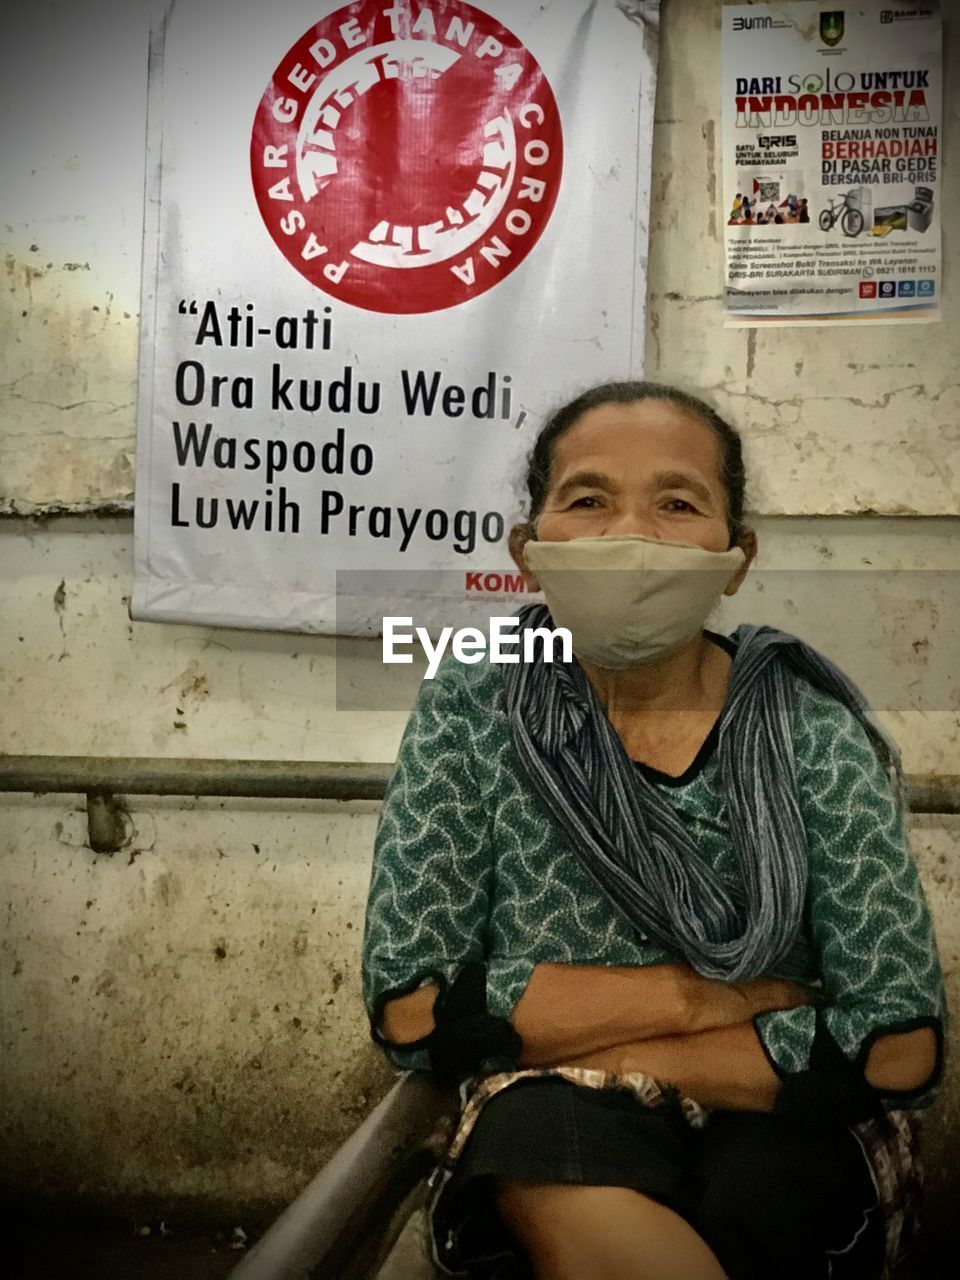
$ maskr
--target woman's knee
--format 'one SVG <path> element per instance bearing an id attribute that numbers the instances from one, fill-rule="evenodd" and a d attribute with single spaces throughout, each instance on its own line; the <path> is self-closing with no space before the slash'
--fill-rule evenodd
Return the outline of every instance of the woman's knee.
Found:
<path id="1" fill-rule="evenodd" d="M 569 1248 L 572 1239 L 583 1238 L 584 1233 L 592 1234 L 609 1215 L 626 1212 L 643 1198 L 633 1191 L 622 1187 L 551 1183 L 532 1183 L 503 1179 L 497 1185 L 496 1200 L 499 1213 L 506 1224 L 523 1243 L 535 1242 L 541 1245 L 564 1244 Z"/>
<path id="2" fill-rule="evenodd" d="M 500 1179 L 496 1188 L 496 1201 L 498 1210 L 505 1223 L 522 1239 L 527 1240 L 533 1236 L 546 1237 L 558 1232 L 565 1232 L 571 1217 L 576 1218 L 595 1188 L 561 1184 L 524 1182 L 510 1179 Z"/>
<path id="3" fill-rule="evenodd" d="M 528 1254 L 535 1276 L 556 1280 L 662 1280 L 683 1275 L 686 1280 L 723 1280 L 723 1271 L 709 1247 L 688 1223 L 656 1200 L 633 1190 L 620 1187 L 502 1182 L 496 1199 L 503 1219 Z"/>
<path id="4" fill-rule="evenodd" d="M 496 1202 L 501 1218 L 528 1258 L 535 1276 L 554 1275 L 561 1277 L 576 1274 L 568 1270 L 570 1265 L 577 1265 L 571 1257 L 571 1233 L 575 1241 L 582 1242 L 588 1226 L 588 1205 L 590 1188 L 557 1184 L 537 1184 L 501 1179 L 496 1190 Z"/>

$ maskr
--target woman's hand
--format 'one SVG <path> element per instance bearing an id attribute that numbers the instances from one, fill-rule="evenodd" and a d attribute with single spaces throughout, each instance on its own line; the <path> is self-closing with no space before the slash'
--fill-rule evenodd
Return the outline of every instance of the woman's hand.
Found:
<path id="1" fill-rule="evenodd" d="M 805 986 L 786 979 L 762 978 L 732 985 L 734 990 L 740 993 L 750 1010 L 750 1018 L 768 1012 L 818 1004 L 822 1001 L 822 993 L 817 989 Z"/>
<path id="2" fill-rule="evenodd" d="M 709 1108 L 771 1111 L 782 1084 L 769 1062 L 751 1025 L 735 1025 L 687 1035 L 677 1035 L 617 1046 L 568 1060 L 560 1065 L 604 1070 L 619 1075 L 642 1073 L 675 1088 Z"/>
<path id="3" fill-rule="evenodd" d="M 513 1021 L 523 1040 L 523 1066 L 553 1065 L 587 1053 L 664 1036 L 691 1034 L 750 1023 L 757 1014 L 817 1002 L 817 992 L 786 980 L 769 978 L 734 984 L 704 978 L 686 964 L 668 964 L 645 967 L 538 964 L 514 1012 Z"/>
<path id="4" fill-rule="evenodd" d="M 782 1084 L 771 1066 L 751 1025 L 734 1025 L 691 1034 L 681 1034 L 623 1044 L 567 1058 L 557 1065 L 603 1070 L 620 1076 L 639 1072 L 674 1086 L 706 1107 L 772 1111 Z M 937 1065 L 937 1043 L 934 1031 L 929 1026 L 906 1033 L 893 1033 L 877 1038 L 870 1051 L 865 1070 L 866 1083 L 881 1093 L 919 1089 L 932 1079 Z M 782 990 L 758 991 L 752 994 L 761 1001 L 793 997 L 796 1004 L 810 1003 L 810 991 L 787 982 Z"/>
<path id="5" fill-rule="evenodd" d="M 665 1061 L 675 1064 L 678 1054 L 686 1061 L 692 1046 L 712 1046 L 725 1041 L 712 1041 L 706 1033 L 728 1028 L 745 1028 L 749 1035 L 736 1038 L 732 1042 L 742 1046 L 754 1036 L 749 1025 L 754 1017 L 763 1013 L 819 1004 L 824 999 L 821 991 L 786 979 L 762 978 L 735 984 L 723 983 L 701 977 L 685 966 L 663 966 L 675 972 L 685 989 L 685 999 L 690 1015 L 685 1025 L 672 1034 L 641 1037 L 565 1058 L 561 1065 L 588 1066 L 620 1074 L 648 1069 Z"/>

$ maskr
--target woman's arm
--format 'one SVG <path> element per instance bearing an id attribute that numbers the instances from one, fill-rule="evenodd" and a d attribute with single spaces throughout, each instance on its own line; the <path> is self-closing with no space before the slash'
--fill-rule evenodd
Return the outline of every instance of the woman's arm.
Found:
<path id="1" fill-rule="evenodd" d="M 838 1069 L 848 1063 L 852 1079 L 872 1087 L 890 1106 L 915 1101 L 936 1083 L 941 1060 L 943 997 L 941 973 L 929 911 L 892 787 L 863 728 L 847 709 L 825 695 L 800 684 L 795 744 L 802 816 L 809 846 L 808 912 L 812 939 L 819 958 L 825 1004 L 817 1015 L 806 1009 L 760 1015 L 754 1024 L 775 1070 L 786 1080 L 806 1074 L 810 1079 L 827 1070 L 812 1052 L 817 1039 L 830 1042 Z"/>
<path id="2" fill-rule="evenodd" d="M 774 1071 L 751 1025 L 719 1028 L 695 1034 L 651 1039 L 574 1057 L 564 1065 L 587 1067 L 623 1074 L 640 1071 L 674 1087 L 705 1106 L 735 1110 L 773 1111 L 782 1083 L 780 1076 Z M 936 1043 L 932 1030 L 922 1029 L 910 1033 L 881 1037 L 871 1047 L 866 1066 L 866 1079 L 873 1087 L 885 1091 L 915 1088 L 927 1080 L 935 1067 Z"/>
<path id="3" fill-rule="evenodd" d="M 532 1066 L 554 1064 L 569 1057 L 630 1042 L 693 1034 L 710 1029 L 748 1023 L 759 1013 L 813 1002 L 814 992 L 789 982 L 772 979 L 733 985 L 706 979 L 685 964 L 609 968 L 547 964 L 537 966 L 512 1018 L 523 1042 L 522 1064 Z"/>
<path id="4" fill-rule="evenodd" d="M 397 1067 L 422 1070 L 431 1067 L 430 1047 L 420 1042 L 433 1026 L 431 1013 L 438 990 L 450 991 L 465 965 L 481 962 L 493 867 L 486 815 L 470 769 L 475 723 L 457 678 L 464 671 L 441 667 L 435 680 L 422 685 L 398 751 L 397 762 L 384 799 L 375 842 L 363 946 L 363 989 L 372 1031 Z M 427 1021 L 419 1016 L 423 1009 L 431 1015 Z"/>
<path id="5" fill-rule="evenodd" d="M 713 1028 L 749 1023 L 760 1012 L 812 1003 L 814 993 L 791 982 L 771 979 L 733 985 L 706 979 L 684 964 L 668 964 L 644 967 L 575 965 L 547 963 L 536 965 L 511 1019 L 523 1042 L 522 1066 L 551 1065 L 573 1057 L 647 1039 L 696 1033 Z M 386 1038 L 398 1044 L 416 1042 L 433 1031 L 433 1004 L 439 988 L 432 983 L 386 1004 L 381 1025 Z"/>
<path id="6" fill-rule="evenodd" d="M 892 1093 L 910 1091 L 920 1088 L 934 1076 L 937 1063 L 937 1039 L 933 1028 L 925 1027 L 913 1031 L 884 1035 L 875 1040 L 868 1053 L 864 1072 L 867 1082 L 882 1093 Z"/>
<path id="7" fill-rule="evenodd" d="M 564 1065 L 593 1068 L 623 1074 L 641 1072 L 675 1088 L 705 1106 L 735 1110 L 772 1111 L 781 1087 L 780 1078 L 771 1066 L 753 1028 L 749 1024 L 710 1030 L 694 1034 L 652 1039 L 574 1058 Z"/>

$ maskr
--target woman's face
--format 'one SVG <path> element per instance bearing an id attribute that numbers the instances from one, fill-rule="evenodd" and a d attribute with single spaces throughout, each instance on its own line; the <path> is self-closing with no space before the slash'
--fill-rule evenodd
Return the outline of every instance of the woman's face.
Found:
<path id="1" fill-rule="evenodd" d="M 563 541 L 583 537 L 639 535 L 723 552 L 729 545 L 726 492 L 720 478 L 721 459 L 720 442 L 713 430 L 695 415 L 666 401 L 650 399 L 627 404 L 607 404 L 588 411 L 555 442 L 547 495 L 534 534 L 541 541 Z"/>

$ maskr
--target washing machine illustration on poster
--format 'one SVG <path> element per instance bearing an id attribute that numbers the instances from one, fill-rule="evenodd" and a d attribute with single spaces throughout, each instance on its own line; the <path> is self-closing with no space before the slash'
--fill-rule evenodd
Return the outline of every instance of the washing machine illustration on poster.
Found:
<path id="1" fill-rule="evenodd" d="M 934 203 L 933 190 L 926 186 L 916 186 L 913 200 L 907 207 L 907 223 L 910 230 L 922 233 L 926 232 L 930 227 L 933 215 Z"/>

